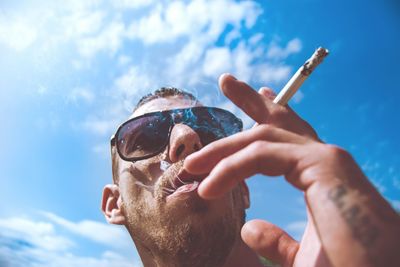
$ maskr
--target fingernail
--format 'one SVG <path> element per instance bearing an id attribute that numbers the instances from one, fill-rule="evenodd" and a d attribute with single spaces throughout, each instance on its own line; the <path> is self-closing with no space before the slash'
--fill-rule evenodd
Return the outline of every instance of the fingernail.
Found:
<path id="1" fill-rule="evenodd" d="M 271 89 L 267 87 L 262 87 L 259 89 L 259 93 L 269 98 L 274 98 L 276 97 L 276 93 Z"/>
<path id="2" fill-rule="evenodd" d="M 223 80 L 226 78 L 236 81 L 238 80 L 235 77 L 229 73 L 226 73 L 222 74 L 219 78 L 218 82 L 220 89 L 221 87 L 221 90 L 224 85 Z"/>
<path id="3" fill-rule="evenodd" d="M 237 80 L 237 78 L 231 74 L 229 73 L 225 73 L 221 75 L 219 79 L 220 80 L 221 80 L 226 77 L 230 77 L 232 79 Z"/>

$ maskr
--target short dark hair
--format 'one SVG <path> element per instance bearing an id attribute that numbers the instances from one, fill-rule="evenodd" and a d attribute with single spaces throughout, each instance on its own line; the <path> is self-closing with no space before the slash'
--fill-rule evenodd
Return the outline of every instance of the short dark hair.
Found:
<path id="1" fill-rule="evenodd" d="M 155 99 L 162 98 L 166 98 L 170 97 L 179 96 L 186 98 L 193 101 L 193 102 L 197 103 L 199 102 L 197 98 L 192 94 L 184 90 L 178 88 L 172 87 L 161 87 L 153 92 L 146 95 L 141 98 L 136 105 L 133 110 L 133 112 L 146 103 L 147 103 Z M 118 183 L 119 181 L 118 170 L 118 161 L 116 156 L 117 152 L 116 148 L 114 145 L 111 149 L 112 167 L 112 174 L 114 183 Z"/>
<path id="2" fill-rule="evenodd" d="M 133 111 L 137 110 L 139 107 L 155 99 L 160 98 L 165 98 L 169 97 L 178 96 L 184 97 L 195 102 L 198 102 L 198 100 L 193 94 L 181 89 L 173 87 L 161 87 L 153 92 L 146 95 L 141 98 L 138 102 Z"/>

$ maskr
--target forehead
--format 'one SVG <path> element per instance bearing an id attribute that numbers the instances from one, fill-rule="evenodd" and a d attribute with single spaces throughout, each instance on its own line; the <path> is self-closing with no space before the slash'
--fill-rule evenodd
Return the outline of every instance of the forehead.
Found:
<path id="1" fill-rule="evenodd" d="M 196 106 L 201 106 L 201 104 L 200 103 L 182 96 L 173 96 L 169 97 L 163 98 L 158 98 L 150 101 L 144 104 L 137 109 L 135 111 L 130 117 L 131 118 L 139 116 L 148 113 L 158 111 L 168 110 L 180 108 L 186 108 Z"/>

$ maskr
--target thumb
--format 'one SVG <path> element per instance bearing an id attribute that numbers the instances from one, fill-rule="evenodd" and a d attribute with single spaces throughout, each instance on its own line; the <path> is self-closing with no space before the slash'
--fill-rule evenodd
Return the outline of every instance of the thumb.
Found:
<path id="1" fill-rule="evenodd" d="M 283 230 L 277 226 L 268 222 L 260 220 L 253 220 L 246 223 L 241 230 L 241 235 L 244 242 L 259 255 L 264 257 L 285 267 L 292 266 L 299 247 L 299 244 Z"/>

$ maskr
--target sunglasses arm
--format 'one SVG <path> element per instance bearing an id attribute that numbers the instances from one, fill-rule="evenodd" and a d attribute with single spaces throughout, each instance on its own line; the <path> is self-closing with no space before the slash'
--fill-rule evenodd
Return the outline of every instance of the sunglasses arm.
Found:
<path id="1" fill-rule="evenodd" d="M 115 146 L 115 134 L 111 136 L 110 141 L 111 146 Z"/>

